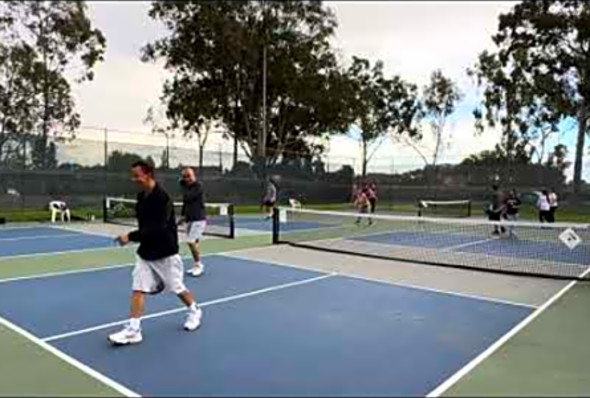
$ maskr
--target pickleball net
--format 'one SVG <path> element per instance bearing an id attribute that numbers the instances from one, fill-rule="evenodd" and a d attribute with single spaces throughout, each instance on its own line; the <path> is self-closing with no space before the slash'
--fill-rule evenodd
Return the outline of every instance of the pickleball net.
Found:
<path id="1" fill-rule="evenodd" d="M 590 232 L 588 224 L 561 223 L 545 224 L 530 222 L 493 222 L 484 220 L 364 214 L 281 207 L 275 211 L 273 223 L 273 243 L 337 253 L 439 266 L 448 266 L 476 270 L 565 279 L 588 279 L 590 260 Z M 305 225 L 306 229 L 297 229 L 296 225 Z"/>
<path id="2" fill-rule="evenodd" d="M 229 203 L 206 203 L 205 207 L 207 215 L 207 224 L 204 233 L 206 235 L 233 239 L 235 235 L 234 206 Z M 127 198 L 105 197 L 103 205 L 103 219 L 105 223 L 133 226 L 137 226 L 137 221 L 135 212 L 136 200 Z M 174 209 L 177 220 L 181 217 L 182 202 L 174 202 Z M 186 231 L 186 224 L 182 224 L 178 226 L 180 231 Z"/>

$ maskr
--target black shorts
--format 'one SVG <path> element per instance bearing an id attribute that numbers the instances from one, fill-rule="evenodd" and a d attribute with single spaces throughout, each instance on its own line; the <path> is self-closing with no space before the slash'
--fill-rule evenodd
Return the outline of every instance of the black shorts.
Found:
<path id="1" fill-rule="evenodd" d="M 276 203 L 275 201 L 266 200 L 264 201 L 263 202 L 263 206 L 270 207 L 274 207 Z"/>
<path id="2" fill-rule="evenodd" d="M 488 214 L 488 219 L 491 221 L 501 221 L 501 214 L 502 213 L 498 212 L 489 211 Z"/>

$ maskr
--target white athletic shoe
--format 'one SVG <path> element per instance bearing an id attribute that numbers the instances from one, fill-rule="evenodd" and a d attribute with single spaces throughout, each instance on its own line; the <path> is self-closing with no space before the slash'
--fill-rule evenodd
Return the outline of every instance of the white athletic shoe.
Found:
<path id="1" fill-rule="evenodd" d="M 199 308 L 196 312 L 190 311 L 188 312 L 186 320 L 184 324 L 184 329 L 188 331 L 193 331 L 197 329 L 200 325 L 201 324 L 202 310 Z"/>
<path id="2" fill-rule="evenodd" d="M 201 263 L 195 263 L 192 269 L 187 270 L 187 274 L 194 277 L 198 277 L 202 275 L 204 271 L 204 265 Z"/>
<path id="3" fill-rule="evenodd" d="M 137 329 L 132 329 L 130 325 L 126 325 L 123 330 L 112 334 L 108 336 L 108 341 L 114 345 L 121 345 L 136 344 L 141 342 L 142 338 L 141 329 L 135 330 Z"/>

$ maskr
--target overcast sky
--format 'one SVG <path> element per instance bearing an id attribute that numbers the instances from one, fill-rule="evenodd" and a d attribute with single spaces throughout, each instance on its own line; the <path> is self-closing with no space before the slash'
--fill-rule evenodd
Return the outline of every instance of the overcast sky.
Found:
<path id="1" fill-rule="evenodd" d="M 348 60 L 354 55 L 384 61 L 386 73 L 398 75 L 423 87 L 433 70 L 438 69 L 456 81 L 464 97 L 452 119 L 448 132 L 452 138 L 452 146 L 446 150 L 444 160 L 458 161 L 468 154 L 492 147 L 499 139 L 499 132 L 489 131 L 481 136 L 474 136 L 472 111 L 477 102 L 478 94 L 476 88 L 466 75 L 466 68 L 473 65 L 479 52 L 487 48 L 493 49 L 491 37 L 496 32 L 498 15 L 509 10 L 516 3 L 507 1 L 499 2 L 429 2 L 425 1 L 411 2 L 396 1 L 388 2 L 353 1 L 341 2 L 325 2 L 334 10 L 339 24 L 334 42 L 342 59 Z M 160 65 L 144 64 L 139 60 L 140 48 L 147 43 L 166 34 L 162 26 L 147 15 L 150 2 L 88 2 L 91 20 L 107 37 L 106 61 L 96 67 L 96 79 L 75 88 L 75 95 L 84 126 L 106 127 L 113 129 L 149 132 L 149 127 L 143 121 L 148 107 L 157 103 L 165 76 Z M 393 162 L 397 168 L 405 164 L 410 167 L 420 163 L 418 156 L 410 149 L 386 141 L 375 155 L 374 170 L 388 170 Z M 349 137 L 341 137 L 331 140 L 330 155 L 351 158 L 359 158 L 359 145 Z M 210 148 L 218 149 L 220 140 L 211 139 Z M 426 150 L 430 144 L 427 137 L 424 144 Z"/>

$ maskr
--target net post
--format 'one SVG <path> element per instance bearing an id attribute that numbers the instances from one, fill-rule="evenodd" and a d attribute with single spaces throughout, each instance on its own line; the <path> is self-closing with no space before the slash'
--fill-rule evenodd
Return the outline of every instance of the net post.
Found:
<path id="1" fill-rule="evenodd" d="M 273 208 L 272 225 L 272 244 L 279 244 L 279 209 L 276 207 Z"/>
<path id="2" fill-rule="evenodd" d="M 472 215 L 472 202 L 470 199 L 468 202 L 467 217 L 469 217 L 469 219 Z"/>
<path id="3" fill-rule="evenodd" d="M 228 206 L 229 224 L 230 229 L 229 234 L 229 238 L 234 240 L 235 236 L 235 216 L 234 218 L 235 211 L 234 206 L 235 205 L 231 204 Z"/>
<path id="4" fill-rule="evenodd" d="M 108 221 L 108 199 L 109 198 L 105 197 L 103 199 L 103 218 L 103 222 L 106 224 Z"/>

